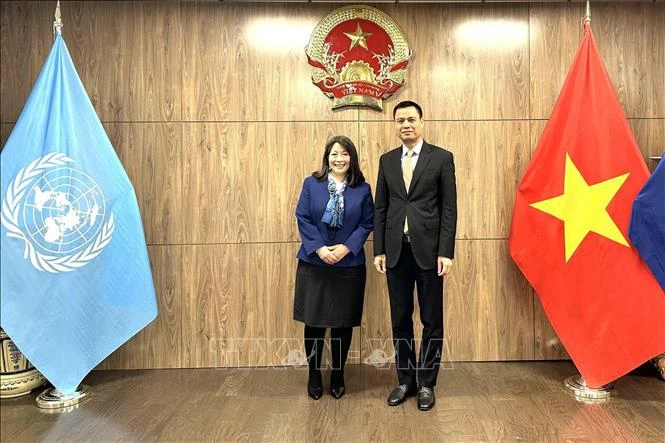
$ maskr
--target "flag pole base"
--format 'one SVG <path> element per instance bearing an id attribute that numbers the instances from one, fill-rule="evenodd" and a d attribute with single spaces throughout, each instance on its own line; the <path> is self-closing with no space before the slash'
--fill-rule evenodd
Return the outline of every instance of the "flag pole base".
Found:
<path id="1" fill-rule="evenodd" d="M 79 404 L 89 398 L 92 394 L 88 385 L 80 384 L 74 393 L 65 395 L 55 388 L 49 388 L 44 391 L 35 399 L 35 403 L 38 408 L 52 410 L 59 410 L 53 412 L 65 412 L 74 409 Z"/>
<path id="2" fill-rule="evenodd" d="M 596 388 L 592 388 L 588 386 L 583 378 L 579 374 L 565 379 L 564 384 L 566 391 L 574 397 L 576 401 L 587 403 L 603 403 L 609 401 L 614 390 L 613 385 L 609 384 Z"/>

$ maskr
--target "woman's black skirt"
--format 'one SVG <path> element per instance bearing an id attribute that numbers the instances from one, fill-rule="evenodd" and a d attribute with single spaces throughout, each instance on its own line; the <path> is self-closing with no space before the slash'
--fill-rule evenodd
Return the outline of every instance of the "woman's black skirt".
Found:
<path id="1" fill-rule="evenodd" d="M 352 327 L 360 325 L 362 316 L 366 278 L 366 269 L 365 265 L 354 267 L 339 267 L 315 265 L 299 260 L 296 275 L 294 305 L 294 319 L 302 322 L 309 326 L 320 327 Z"/>

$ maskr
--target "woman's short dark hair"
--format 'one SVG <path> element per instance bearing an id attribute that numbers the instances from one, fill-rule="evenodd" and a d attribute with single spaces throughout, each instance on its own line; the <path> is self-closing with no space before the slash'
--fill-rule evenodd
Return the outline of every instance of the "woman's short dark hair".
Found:
<path id="1" fill-rule="evenodd" d="M 347 175 L 347 185 L 352 186 L 365 182 L 365 178 L 360 169 L 357 150 L 354 144 L 348 137 L 339 135 L 330 138 L 326 143 L 324 151 L 320 170 L 313 172 L 312 175 L 317 179 L 322 181 L 327 179 L 329 171 L 329 160 L 328 158 L 335 143 L 339 143 L 349 154 L 350 158 L 350 166 Z"/>

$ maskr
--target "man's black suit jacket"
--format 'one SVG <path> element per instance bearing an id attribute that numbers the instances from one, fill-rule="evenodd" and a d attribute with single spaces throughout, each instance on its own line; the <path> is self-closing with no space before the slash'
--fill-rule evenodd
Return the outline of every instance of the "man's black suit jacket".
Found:
<path id="1" fill-rule="evenodd" d="M 455 169 L 452 152 L 424 142 L 417 161 L 408 193 L 404 183 L 401 164 L 402 146 L 381 155 L 376 188 L 374 230 L 374 255 L 386 254 L 388 267 L 393 267 L 397 264 L 402 247 L 405 218 L 409 219 L 409 236 L 414 256 L 421 269 L 437 269 L 437 255 L 453 259 L 457 214 Z"/>

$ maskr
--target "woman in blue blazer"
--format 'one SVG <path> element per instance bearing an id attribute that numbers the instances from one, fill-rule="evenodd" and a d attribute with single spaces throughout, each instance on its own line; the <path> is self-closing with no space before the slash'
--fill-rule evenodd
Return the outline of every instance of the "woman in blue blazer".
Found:
<path id="1" fill-rule="evenodd" d="M 344 366 L 351 342 L 353 327 L 360 325 L 362 314 L 366 276 L 364 244 L 373 228 L 374 206 L 370 187 L 360 169 L 357 151 L 352 141 L 344 136 L 335 136 L 326 143 L 321 168 L 305 179 L 296 210 L 296 216 L 302 245 L 297 255 L 298 263 L 296 275 L 294 305 L 294 319 L 305 323 L 304 340 L 309 369 L 308 395 L 317 401 L 322 395 L 323 390 L 320 369 L 326 329 L 331 327 L 331 349 L 333 365 L 330 382 L 330 393 L 335 398 L 341 398 L 345 394 L 344 377 Z"/>

